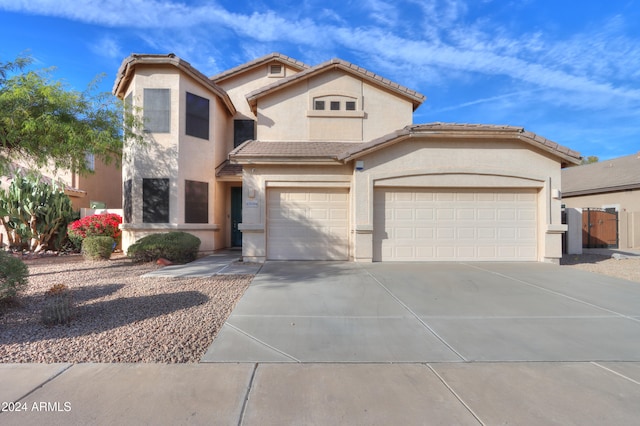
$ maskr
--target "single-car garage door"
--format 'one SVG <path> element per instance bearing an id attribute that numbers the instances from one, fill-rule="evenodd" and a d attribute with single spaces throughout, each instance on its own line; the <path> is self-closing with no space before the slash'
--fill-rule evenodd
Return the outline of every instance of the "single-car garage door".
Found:
<path id="1" fill-rule="evenodd" d="M 267 258 L 271 260 L 348 260 L 348 189 L 338 188 L 272 188 L 268 190 L 267 203 L 268 214 L 267 221 Z"/>
<path id="2" fill-rule="evenodd" d="M 381 188 L 374 191 L 374 260 L 378 261 L 483 260 L 537 261 L 537 189 L 444 190 L 409 188 Z"/>

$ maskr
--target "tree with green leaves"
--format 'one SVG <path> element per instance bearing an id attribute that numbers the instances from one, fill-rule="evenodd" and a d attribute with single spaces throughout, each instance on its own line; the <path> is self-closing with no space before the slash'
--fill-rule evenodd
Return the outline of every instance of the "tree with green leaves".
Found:
<path id="1" fill-rule="evenodd" d="M 599 157 L 595 156 L 588 156 L 583 158 L 582 163 L 583 165 L 596 163 L 599 162 Z"/>
<path id="2" fill-rule="evenodd" d="M 124 136 L 130 141 L 142 141 L 140 119 L 130 111 L 125 111 L 124 103 L 107 92 L 96 93 L 97 79 L 83 92 L 70 89 L 63 82 L 52 79 L 52 69 L 30 70 L 33 59 L 27 56 L 20 56 L 12 62 L 0 62 L 0 172 L 7 173 L 8 166 L 17 159 L 22 165 L 26 162 L 36 168 L 48 167 L 82 173 L 91 173 L 85 159 L 87 154 L 93 154 L 108 164 L 114 161 L 120 162 Z"/>

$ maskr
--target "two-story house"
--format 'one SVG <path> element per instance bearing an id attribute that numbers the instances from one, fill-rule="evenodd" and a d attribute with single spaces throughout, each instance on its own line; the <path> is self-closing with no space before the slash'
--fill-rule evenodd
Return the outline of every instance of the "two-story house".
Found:
<path id="1" fill-rule="evenodd" d="M 124 60 L 114 85 L 113 93 L 143 113 L 148 143 L 126 148 L 123 168 L 124 248 L 145 234 L 181 229 L 202 238 L 202 251 L 241 246 L 245 261 L 306 259 L 372 261 L 476 260 L 555 261 L 561 257 L 561 235 L 565 228 L 561 223 L 560 167 L 581 163 L 579 154 L 519 127 L 436 123 L 413 125 L 413 112 L 425 101 L 425 96 L 348 62 L 336 58 L 313 67 L 275 52 L 209 78 L 175 55 L 132 55 Z"/>

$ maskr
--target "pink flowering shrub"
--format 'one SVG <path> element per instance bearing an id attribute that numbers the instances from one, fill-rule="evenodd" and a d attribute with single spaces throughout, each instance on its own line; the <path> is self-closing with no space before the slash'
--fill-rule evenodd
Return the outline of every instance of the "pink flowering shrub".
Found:
<path id="1" fill-rule="evenodd" d="M 110 213 L 88 216 L 73 222 L 68 226 L 68 232 L 69 238 L 78 249 L 82 245 L 82 241 L 87 237 L 92 236 L 105 236 L 112 237 L 116 242 L 120 242 L 121 232 L 118 226 L 122 223 L 122 219 L 121 215 Z"/>

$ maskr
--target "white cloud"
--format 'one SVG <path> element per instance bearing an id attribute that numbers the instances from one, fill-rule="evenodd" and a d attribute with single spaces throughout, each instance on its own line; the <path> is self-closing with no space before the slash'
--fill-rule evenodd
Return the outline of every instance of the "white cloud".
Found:
<path id="1" fill-rule="evenodd" d="M 124 55 L 118 41 L 113 38 L 108 36 L 104 36 L 96 42 L 88 46 L 97 55 L 105 57 L 109 59 L 121 59 Z"/>
<path id="2" fill-rule="evenodd" d="M 405 74 L 414 73 L 413 79 L 446 81 L 453 74 L 501 76 L 538 88 L 547 89 L 553 94 L 569 92 L 581 100 L 589 98 L 593 101 L 582 104 L 599 108 L 621 100 L 636 102 L 640 101 L 640 88 L 626 86 L 628 79 L 640 76 L 640 52 L 637 48 L 638 40 L 629 38 L 621 32 L 623 17 L 614 18 L 593 33 L 577 34 L 567 40 L 548 40 L 540 33 L 512 34 L 498 24 L 484 18 L 470 19 L 467 1 L 457 0 L 408 0 L 398 3 L 369 0 L 365 4 L 373 19 L 349 24 L 324 10 L 322 17 L 292 18 L 271 9 L 249 13 L 233 13 L 215 2 L 199 3 L 195 6 L 163 0 L 114 0 L 107 2 L 88 0 L 73 2 L 42 0 L 0 0 L 0 9 L 55 16 L 87 23 L 138 30 L 140 36 L 154 49 L 174 52 L 195 64 L 211 64 L 211 53 L 216 51 L 216 39 L 209 34 L 216 33 L 220 38 L 233 36 L 250 53 L 274 51 L 273 47 L 293 46 L 297 49 L 330 52 L 347 49 L 357 56 L 369 58 L 382 69 Z M 421 16 L 413 17 L 406 25 L 420 25 L 426 30 L 419 36 L 405 36 L 392 29 L 399 24 L 399 11 L 408 4 L 421 11 Z M 95 46 L 107 56 L 120 54 L 117 41 L 106 38 Z"/>

